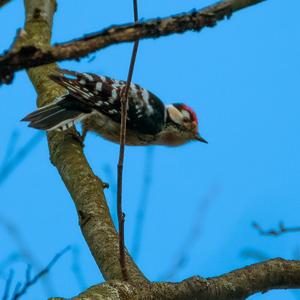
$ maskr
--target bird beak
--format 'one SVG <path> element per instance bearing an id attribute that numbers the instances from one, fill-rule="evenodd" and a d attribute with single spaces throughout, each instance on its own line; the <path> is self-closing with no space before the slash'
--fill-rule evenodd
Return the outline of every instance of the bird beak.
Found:
<path id="1" fill-rule="evenodd" d="M 195 136 L 195 140 L 208 144 L 208 143 L 203 137 L 202 138 L 199 134 Z"/>

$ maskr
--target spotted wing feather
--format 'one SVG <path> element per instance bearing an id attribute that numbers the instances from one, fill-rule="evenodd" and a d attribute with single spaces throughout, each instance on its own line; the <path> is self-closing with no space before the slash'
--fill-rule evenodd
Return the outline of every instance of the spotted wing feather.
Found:
<path id="1" fill-rule="evenodd" d="M 95 75 L 90 73 L 80 73 L 61 69 L 58 75 L 50 75 L 51 79 L 66 88 L 71 95 L 83 104 L 109 117 L 114 121 L 120 123 L 121 117 L 121 96 L 124 91 L 126 85 L 126 81 L 114 80 L 108 77 Z M 165 119 L 165 108 L 160 99 L 150 92 L 136 84 L 131 84 L 128 97 L 128 106 L 127 127 L 146 134 L 156 134 L 161 130 Z"/>

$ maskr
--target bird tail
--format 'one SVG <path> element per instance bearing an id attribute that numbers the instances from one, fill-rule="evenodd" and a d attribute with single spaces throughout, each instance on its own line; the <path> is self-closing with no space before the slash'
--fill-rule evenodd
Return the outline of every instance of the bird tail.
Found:
<path id="1" fill-rule="evenodd" d="M 52 103 L 48 105 L 44 106 L 33 112 L 24 117 L 21 121 L 25 121 L 29 122 L 29 126 L 37 129 L 50 131 L 53 130 L 58 130 L 62 131 L 67 129 L 73 126 L 75 122 L 81 120 L 87 116 L 87 112 L 80 109 L 80 107 L 76 107 L 74 99 L 68 99 L 72 96 L 68 95 L 63 96 L 58 98 Z"/>

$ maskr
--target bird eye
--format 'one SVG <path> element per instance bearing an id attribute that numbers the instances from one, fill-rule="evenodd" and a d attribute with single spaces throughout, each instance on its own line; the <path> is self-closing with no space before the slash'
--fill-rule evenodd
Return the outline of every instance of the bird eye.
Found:
<path id="1" fill-rule="evenodd" d="M 189 118 L 187 117 L 183 117 L 182 121 L 184 122 L 188 122 L 189 120 Z"/>

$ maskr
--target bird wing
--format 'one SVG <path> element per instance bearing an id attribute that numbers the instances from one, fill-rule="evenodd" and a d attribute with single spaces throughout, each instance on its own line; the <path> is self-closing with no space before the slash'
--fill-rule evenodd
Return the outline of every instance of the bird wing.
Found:
<path id="1" fill-rule="evenodd" d="M 100 76 L 90 73 L 82 73 L 60 69 L 57 74 L 53 74 L 48 77 L 54 81 L 67 89 L 71 96 L 73 97 L 84 106 L 91 108 L 109 117 L 114 121 L 120 123 L 121 121 L 121 98 L 126 86 L 126 82 L 121 80 L 115 80 L 105 76 Z M 143 88 L 138 85 L 131 83 L 129 91 L 128 98 L 127 127 L 146 134 L 155 134 L 161 131 L 165 121 L 165 107 L 161 100 L 152 93 Z M 79 107 L 77 102 L 76 107 Z"/>

